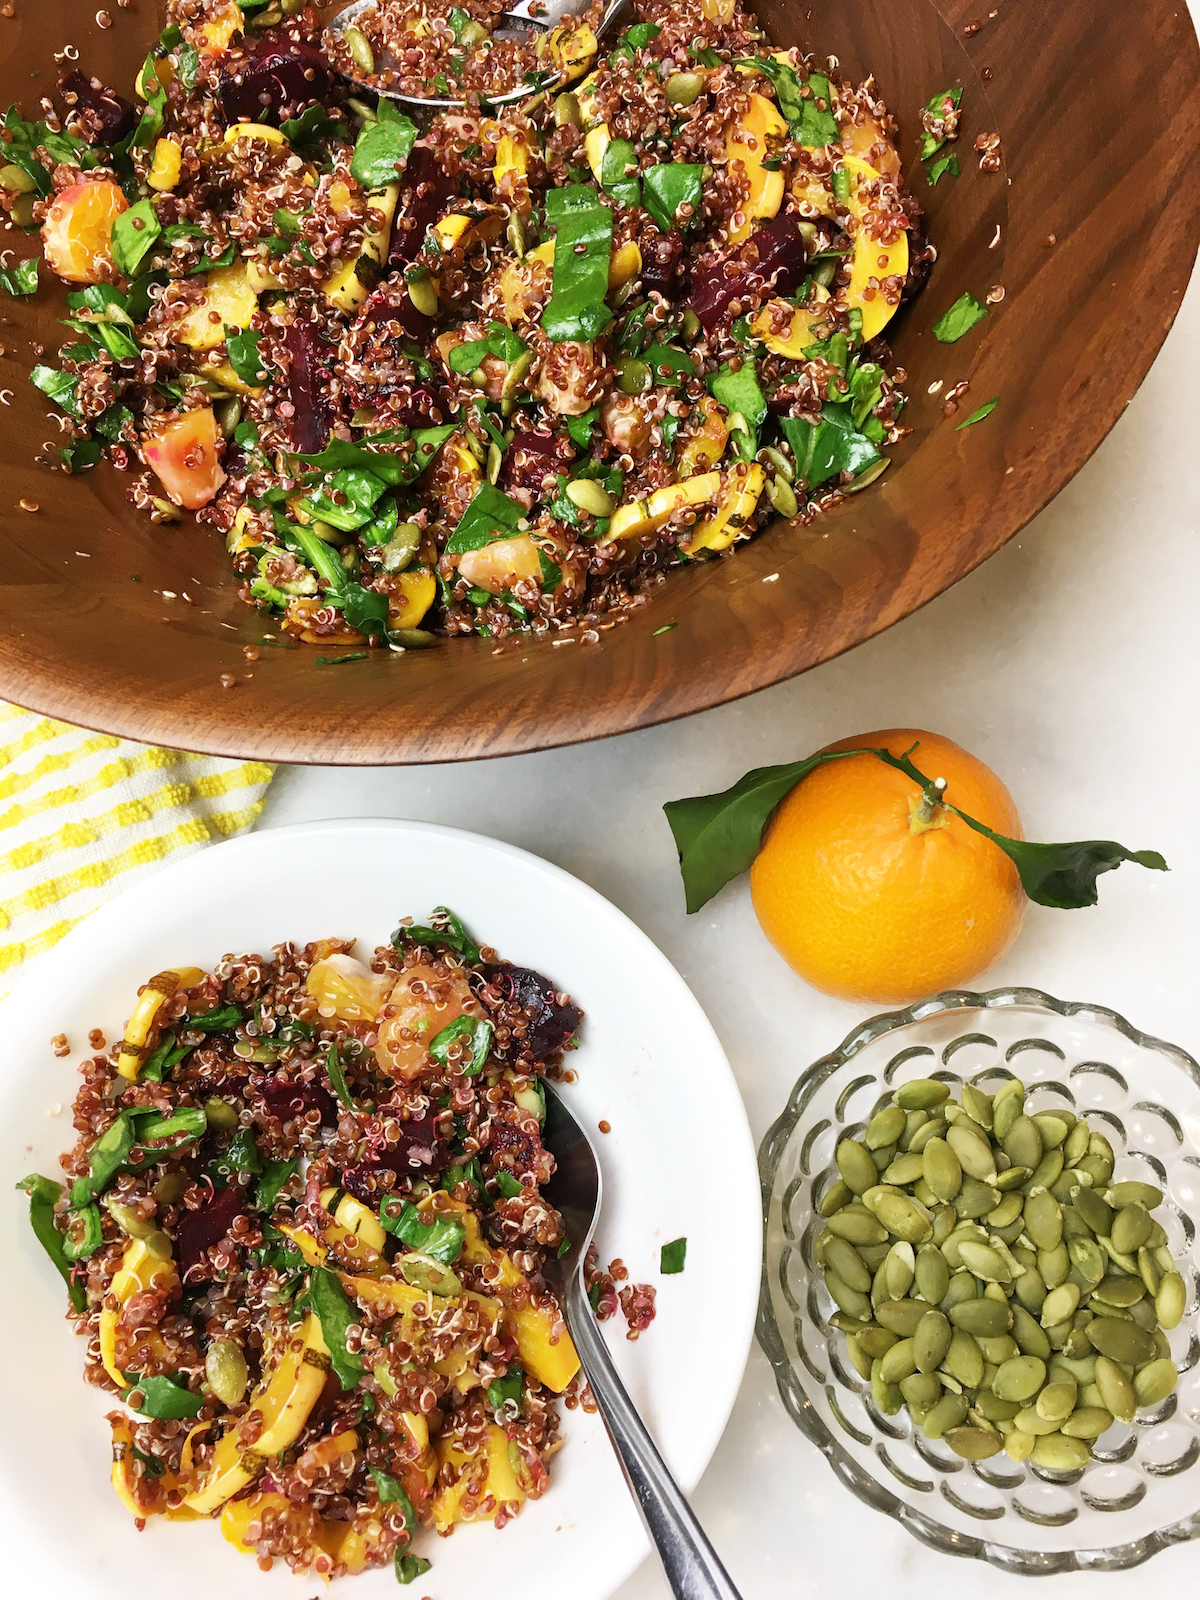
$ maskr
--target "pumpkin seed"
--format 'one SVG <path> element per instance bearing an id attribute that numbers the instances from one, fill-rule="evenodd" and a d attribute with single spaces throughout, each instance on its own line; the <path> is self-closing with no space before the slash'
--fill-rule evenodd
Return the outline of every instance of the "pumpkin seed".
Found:
<path id="1" fill-rule="evenodd" d="M 913 1197 L 931 1211 L 940 1204 L 937 1196 L 922 1177 L 915 1184 L 912 1189 Z"/>
<path id="2" fill-rule="evenodd" d="M 969 1409 L 967 1400 L 960 1394 L 948 1392 L 928 1412 L 922 1425 L 922 1430 L 926 1437 L 932 1439 L 941 1439 L 947 1431 L 957 1428 L 966 1417 Z"/>
<path id="3" fill-rule="evenodd" d="M 1064 1282 L 1070 1270 L 1070 1261 L 1067 1247 L 1061 1244 L 1053 1250 L 1038 1250 L 1038 1269 L 1048 1290 L 1052 1290 Z"/>
<path id="4" fill-rule="evenodd" d="M 1022 1408 L 1018 1403 L 999 1399 L 992 1390 L 982 1390 L 976 1398 L 974 1410 L 989 1421 L 999 1423 L 1012 1421 Z"/>
<path id="5" fill-rule="evenodd" d="M 966 1177 L 959 1193 L 954 1202 L 956 1213 L 963 1219 L 971 1220 L 985 1216 L 996 1207 L 1001 1197 L 1001 1190 L 970 1177 Z"/>
<path id="6" fill-rule="evenodd" d="M 983 1133 L 964 1124 L 964 1120 L 960 1118 L 949 1127 L 946 1137 L 948 1144 L 958 1158 L 964 1173 L 990 1185 L 994 1182 L 996 1176 L 995 1159 L 989 1142 Z"/>
<path id="7" fill-rule="evenodd" d="M 960 1095 L 962 1107 L 972 1119 L 984 1129 L 991 1129 L 993 1120 L 993 1098 L 970 1084 L 963 1084 Z"/>
<path id="8" fill-rule="evenodd" d="M 227 1407 L 237 1406 L 243 1398 L 248 1384 L 248 1367 L 241 1347 L 233 1339 L 224 1338 L 214 1341 L 205 1356 L 205 1376 L 214 1395 Z"/>
<path id="9" fill-rule="evenodd" d="M 1036 1397 L 1035 1408 L 1044 1419 L 1061 1423 L 1069 1418 L 1075 1407 L 1077 1400 L 1078 1387 L 1073 1379 L 1067 1378 L 1059 1381 L 1047 1383 Z"/>
<path id="10" fill-rule="evenodd" d="M 993 1337 L 1007 1333 L 1010 1323 L 1010 1316 L 1007 1306 L 986 1298 L 964 1300 L 952 1307 L 948 1315 L 955 1326 L 974 1336 Z"/>
<path id="11" fill-rule="evenodd" d="M 896 1335 L 885 1328 L 872 1326 L 855 1335 L 860 1348 L 873 1360 L 882 1357 L 896 1342 Z"/>
<path id="12" fill-rule="evenodd" d="M 1163 1276 L 1150 1250 L 1143 1246 L 1138 1252 L 1138 1262 L 1139 1274 L 1147 1294 L 1153 1298 L 1157 1295 Z"/>
<path id="13" fill-rule="evenodd" d="M 1039 1312 L 1047 1293 L 1046 1286 L 1038 1267 L 1026 1267 L 1025 1272 L 1016 1280 L 1015 1289 L 1016 1297 L 1024 1308 L 1030 1312 Z"/>
<path id="14" fill-rule="evenodd" d="M 1022 1353 L 1040 1358 L 1044 1361 L 1050 1357 L 1050 1345 L 1044 1330 L 1025 1308 L 1019 1304 L 1014 1304 L 1011 1308 L 1012 1322 L 1012 1335 Z"/>
<path id="15" fill-rule="evenodd" d="M 1023 1197 L 1019 1194 L 1008 1193 L 1004 1195 L 999 1204 L 986 1218 L 989 1228 L 997 1231 L 1005 1229 L 1023 1216 Z"/>
<path id="16" fill-rule="evenodd" d="M 462 1295 L 462 1285 L 457 1275 L 447 1267 L 419 1251 L 409 1251 L 396 1258 L 394 1265 L 406 1282 L 413 1286 L 435 1295 L 448 1297 Z M 860 1296 L 864 1308 L 861 1312 L 844 1305 L 840 1306 L 842 1310 L 863 1320 L 869 1320 L 870 1314 L 869 1304 Z"/>
<path id="17" fill-rule="evenodd" d="M 878 1185 L 878 1174 L 870 1154 L 864 1145 L 853 1139 L 843 1139 L 837 1147 L 836 1161 L 843 1180 L 854 1193 L 860 1196 L 866 1191 Z"/>
<path id="18" fill-rule="evenodd" d="M 1050 1377 L 1056 1381 L 1066 1375 L 1073 1377 L 1082 1390 L 1094 1382 L 1096 1364 L 1098 1357 L 1089 1349 L 1088 1353 L 1080 1358 L 1073 1358 L 1059 1353 L 1052 1357 L 1049 1369 Z"/>
<path id="19" fill-rule="evenodd" d="M 1108 1188 L 1105 1197 L 1110 1205 L 1118 1209 L 1133 1205 L 1137 1205 L 1148 1211 L 1156 1209 L 1163 1202 L 1163 1192 L 1155 1186 L 1135 1181 L 1122 1181 Z"/>
<path id="20" fill-rule="evenodd" d="M 1075 1124 L 1067 1138 L 1064 1148 L 1064 1155 L 1068 1165 L 1073 1166 L 1087 1154 L 1090 1137 L 1090 1131 L 1085 1121 L 1079 1120 Z"/>
<path id="21" fill-rule="evenodd" d="M 1007 1333 L 994 1336 L 974 1335 L 987 1364 L 999 1368 L 1006 1361 L 1018 1356 L 1020 1352 L 1015 1340 Z"/>
<path id="22" fill-rule="evenodd" d="M 881 1302 L 875 1309 L 875 1320 L 882 1326 L 903 1339 L 911 1339 L 915 1334 L 917 1327 L 929 1308 L 921 1302 L 906 1299 Z"/>
<path id="23" fill-rule="evenodd" d="M 855 1206 L 848 1206 L 827 1218 L 828 1231 L 856 1245 L 883 1244 L 887 1239 L 887 1229 L 868 1210 Z"/>
<path id="24" fill-rule="evenodd" d="M 1065 1143 L 1069 1130 L 1067 1122 L 1061 1117 L 1053 1113 L 1034 1113 L 1032 1120 L 1037 1128 L 1042 1141 L 1043 1151 L 1060 1146 Z"/>
<path id="25" fill-rule="evenodd" d="M 918 1324 L 913 1339 L 915 1365 L 922 1374 L 934 1373 L 942 1363 L 949 1349 L 953 1334 L 950 1321 L 940 1310 L 928 1310 Z"/>
<path id="26" fill-rule="evenodd" d="M 1036 1124 L 1031 1117 L 1023 1113 L 1014 1122 L 1002 1142 L 1004 1152 L 1014 1164 L 1036 1169 L 1042 1159 L 1043 1150 L 1041 1136 Z"/>
<path id="27" fill-rule="evenodd" d="M 966 1460 L 975 1461 L 986 1459 L 1000 1452 L 1004 1447 L 1004 1439 L 998 1432 L 970 1426 L 958 1426 L 947 1430 L 943 1435 L 944 1440 L 956 1454 Z"/>
<path id="28" fill-rule="evenodd" d="M 1130 1363 L 1136 1365 L 1152 1359 L 1154 1352 L 1154 1342 L 1149 1333 L 1132 1321 L 1122 1321 L 1110 1316 L 1097 1316 L 1088 1326 L 1087 1333 L 1092 1346 L 1102 1355 L 1114 1361 Z"/>
<path id="29" fill-rule="evenodd" d="M 919 1153 L 902 1153 L 893 1160 L 882 1175 L 886 1183 L 901 1186 L 911 1185 L 923 1176 L 923 1155 Z"/>
<path id="30" fill-rule="evenodd" d="M 863 1141 L 869 1150 L 875 1150 L 897 1142 L 905 1130 L 906 1124 L 906 1114 L 897 1106 L 893 1104 L 884 1107 L 872 1118 L 863 1136 Z"/>
<path id="31" fill-rule="evenodd" d="M 932 1221 L 929 1211 L 914 1199 L 899 1193 L 885 1192 L 877 1198 L 874 1208 L 877 1217 L 890 1233 L 913 1244 L 922 1244 L 928 1241 L 932 1234 Z"/>
<path id="32" fill-rule="evenodd" d="M 1014 1426 L 1024 1432 L 1040 1437 L 1056 1432 L 1059 1425 L 1042 1418 L 1033 1406 L 1025 1406 L 1013 1420 Z"/>
<path id="33" fill-rule="evenodd" d="M 819 1214 L 825 1218 L 829 1218 L 837 1211 L 848 1204 L 853 1199 L 853 1193 L 843 1179 L 839 1178 L 830 1187 L 823 1196 L 818 1207 Z"/>
<path id="34" fill-rule="evenodd" d="M 1127 1276 L 1108 1275 L 1093 1289 L 1093 1299 L 1107 1306 L 1122 1308 L 1130 1308 L 1137 1302 L 1143 1299 L 1146 1293 L 1146 1288 L 1140 1277 L 1134 1278 Z"/>
<path id="35" fill-rule="evenodd" d="M 1024 1216 L 1025 1232 L 1036 1249 L 1050 1251 L 1055 1250 L 1061 1243 L 1063 1231 L 1062 1211 L 1057 1201 L 1045 1190 L 1030 1193 L 1024 1204 Z"/>
<path id="36" fill-rule="evenodd" d="M 1155 1298 L 1155 1309 L 1160 1324 L 1164 1329 L 1171 1330 L 1178 1325 L 1184 1313 L 1187 1301 L 1187 1289 L 1182 1276 L 1176 1271 L 1165 1272 Z"/>
<path id="37" fill-rule="evenodd" d="M 908 1113 L 909 1124 L 916 1117 L 923 1119 L 919 1127 L 912 1129 L 906 1148 L 913 1153 L 921 1153 L 932 1138 L 944 1138 L 947 1125 L 943 1119 L 920 1112 Z"/>
<path id="38" fill-rule="evenodd" d="M 860 1340 L 862 1335 L 855 1335 L 847 1338 L 847 1355 L 856 1372 L 865 1380 L 869 1381 L 871 1375 L 872 1359 L 861 1346 Z"/>
<path id="39" fill-rule="evenodd" d="M 880 1375 L 884 1382 L 890 1384 L 898 1384 L 900 1380 L 911 1375 L 917 1371 L 917 1365 L 913 1338 L 906 1338 L 896 1342 L 880 1360 Z"/>
<path id="40" fill-rule="evenodd" d="M 1029 1458 L 1037 1441 L 1034 1436 L 1014 1426 L 1005 1439 L 1005 1450 L 1011 1460 L 1019 1464 Z"/>
<path id="41" fill-rule="evenodd" d="M 1175 1363 L 1169 1358 L 1152 1359 L 1136 1373 L 1133 1382 L 1138 1406 L 1152 1406 L 1160 1403 L 1172 1394 L 1177 1385 L 1179 1376 Z"/>
<path id="42" fill-rule="evenodd" d="M 663 86 L 663 93 L 671 104 L 681 107 L 691 106 L 703 90 L 705 83 L 705 75 L 701 73 L 685 72 L 677 72 L 668 77 Z"/>
<path id="43" fill-rule="evenodd" d="M 871 1288 L 871 1276 L 858 1253 L 849 1242 L 836 1236 L 831 1236 L 824 1249 L 825 1263 L 828 1271 L 832 1272 L 852 1290 L 866 1294 Z"/>
<path id="44" fill-rule="evenodd" d="M 918 1078 L 908 1081 L 895 1092 L 894 1098 L 897 1104 L 907 1112 L 918 1110 L 927 1111 L 941 1105 L 949 1098 L 950 1090 L 948 1086 L 935 1080 Z"/>
<path id="45" fill-rule="evenodd" d="M 418 312 L 427 317 L 437 317 L 439 310 L 439 303 L 437 291 L 433 279 L 428 275 L 406 281 L 408 298 Z"/>
<path id="46" fill-rule="evenodd" d="M 1045 1382 L 1046 1374 L 1046 1364 L 1039 1358 L 1025 1355 L 1018 1355 L 1004 1362 L 1000 1367 L 992 1386 L 994 1394 L 1002 1400 L 1025 1401 L 1035 1395 Z"/>
<path id="47" fill-rule="evenodd" d="M 909 1406 L 927 1412 L 940 1401 L 943 1391 L 939 1380 L 934 1374 L 917 1371 L 901 1380 L 899 1386 L 906 1402 Z"/>
<path id="48" fill-rule="evenodd" d="M 977 1389 L 982 1381 L 984 1365 L 982 1353 L 972 1336 L 963 1330 L 955 1328 L 943 1365 L 946 1371 L 967 1388 Z"/>
<path id="49" fill-rule="evenodd" d="M 924 1245 L 918 1252 L 915 1261 L 915 1282 L 917 1291 L 924 1300 L 932 1305 L 939 1305 L 946 1296 L 950 1282 L 950 1271 L 941 1252 L 934 1244 Z"/>
<path id="50" fill-rule="evenodd" d="M 1105 1276 L 1106 1258 L 1100 1247 L 1091 1239 L 1073 1239 L 1068 1246 L 1068 1252 L 1072 1266 L 1083 1281 L 1081 1286 L 1085 1288 L 1094 1287 Z"/>
<path id="51" fill-rule="evenodd" d="M 933 1209 L 934 1221 L 933 1243 L 940 1248 L 952 1234 L 958 1225 L 958 1217 L 952 1206 L 943 1204 Z"/>
<path id="52" fill-rule="evenodd" d="M 951 1278 L 947 1290 L 940 1303 L 941 1307 L 948 1315 L 955 1306 L 976 1299 L 978 1295 L 978 1287 L 972 1275 L 964 1269 L 956 1272 Z"/>
<path id="53" fill-rule="evenodd" d="M 1125 1423 L 1133 1423 L 1137 1407 L 1137 1396 L 1133 1385 L 1116 1361 L 1104 1356 L 1097 1358 L 1095 1373 L 1095 1382 L 1104 1406 L 1116 1419 Z"/>
<path id="54" fill-rule="evenodd" d="M 1120 1209 L 1113 1222 L 1110 1236 L 1115 1249 L 1124 1254 L 1131 1255 L 1146 1244 L 1152 1225 L 1150 1216 L 1143 1206 L 1135 1202 Z"/>
<path id="55" fill-rule="evenodd" d="M 580 509 L 597 518 L 610 517 L 615 503 L 611 495 L 596 480 L 581 478 L 570 481 L 566 486 L 567 497 Z M 863 1148 L 856 1145 L 856 1149 Z"/>
<path id="56" fill-rule="evenodd" d="M 1037 1187 L 1050 1189 L 1056 1184 L 1062 1173 L 1064 1164 L 1061 1150 L 1053 1149 L 1046 1153 L 1031 1175 L 1028 1186 L 1030 1190 Z"/>
<path id="57" fill-rule="evenodd" d="M 953 1201 L 962 1187 L 962 1168 L 958 1157 L 951 1145 L 943 1137 L 931 1137 L 924 1143 L 920 1152 L 924 1180 L 943 1203 Z"/>
<path id="58" fill-rule="evenodd" d="M 1009 1079 L 992 1098 L 992 1129 L 994 1137 L 1003 1145 L 1004 1141 L 1015 1123 L 1023 1115 L 1025 1094 L 1024 1088 L 1019 1079 Z"/>
<path id="59" fill-rule="evenodd" d="M 913 1282 L 915 1261 L 914 1251 L 911 1244 L 901 1241 L 892 1247 L 883 1266 L 888 1294 L 884 1298 L 899 1300 L 906 1296 Z"/>
<path id="60" fill-rule="evenodd" d="M 1157 1220 L 1152 1219 L 1151 1233 L 1145 1245 L 1152 1250 L 1163 1247 L 1167 1244 L 1167 1236 L 1165 1230 Z"/>
<path id="61" fill-rule="evenodd" d="M 576 96 L 568 91 L 556 97 L 553 104 L 553 114 L 556 127 L 571 126 L 582 127 L 582 117 L 580 107 Z"/>
<path id="62" fill-rule="evenodd" d="M 1086 1465 L 1091 1456 L 1088 1444 L 1082 1440 L 1059 1434 L 1055 1434 L 1037 1440 L 1031 1453 L 1031 1458 L 1035 1464 L 1046 1470 L 1065 1472 L 1078 1470 Z"/>
<path id="63" fill-rule="evenodd" d="M 880 1359 L 872 1363 L 871 1386 L 876 1406 L 884 1415 L 893 1415 L 899 1412 L 903 1405 L 903 1397 L 898 1385 L 887 1383 L 882 1377 Z"/>
<path id="64" fill-rule="evenodd" d="M 976 1276 L 989 1282 L 1008 1283 L 1013 1280 L 1013 1273 L 999 1250 L 990 1245 L 967 1240 L 960 1244 L 959 1253 L 964 1265 Z"/>
<path id="65" fill-rule="evenodd" d="M 1021 1188 L 1031 1175 L 1030 1169 L 1022 1166 L 1010 1166 L 998 1172 L 995 1186 L 1004 1192 L 1015 1190 Z"/>
<path id="66" fill-rule="evenodd" d="M 1040 1318 L 1043 1328 L 1053 1327 L 1071 1318 L 1078 1307 L 1081 1296 L 1080 1286 L 1070 1282 L 1065 1282 L 1050 1291 L 1043 1302 L 1041 1309 Z"/>
<path id="67" fill-rule="evenodd" d="M 1099 1438 L 1113 1423 L 1113 1415 L 1105 1408 L 1088 1406 L 1077 1408 L 1061 1426 L 1061 1432 L 1068 1437 L 1087 1440 Z"/>

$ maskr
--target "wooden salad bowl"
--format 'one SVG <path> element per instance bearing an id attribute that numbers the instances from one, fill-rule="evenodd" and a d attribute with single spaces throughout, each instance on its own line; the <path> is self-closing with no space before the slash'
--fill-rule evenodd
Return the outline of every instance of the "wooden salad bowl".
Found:
<path id="1" fill-rule="evenodd" d="M 136 739 L 224 755 L 331 764 L 439 762 L 541 749 L 655 724 L 739 697 L 818 665 L 901 619 L 963 577 L 1023 528 L 1083 465 L 1127 406 L 1170 328 L 1189 280 L 1200 236 L 1200 51 L 1182 0 L 1070 0 L 1066 5 L 972 0 L 762 0 L 758 13 L 774 41 L 832 55 L 855 81 L 871 70 L 901 127 L 901 153 L 940 255 L 929 285 L 889 330 L 911 400 L 903 420 L 913 428 L 881 480 L 806 527 L 779 523 L 730 556 L 672 573 L 631 616 L 590 644 L 525 638 L 500 650 L 487 638 L 446 640 L 430 651 L 377 655 L 334 670 L 317 664 L 320 648 L 268 649 L 250 666 L 241 648 L 262 638 L 264 619 L 240 603 L 220 536 L 192 521 L 156 527 L 127 504 L 124 478 L 104 464 L 76 478 L 37 467 L 33 458 L 56 428 L 27 378 L 33 340 L 53 351 L 62 340 L 63 292 L 45 285 L 31 301 L 5 300 L 0 373 L 7 425 L 0 436 L 0 695 L 48 715 Z M 112 28 L 99 28 L 95 0 L 64 0 L 45 10 L 22 0 L 13 19 L 0 20 L 0 94 L 30 110 L 60 75 L 53 54 L 70 40 L 84 68 L 127 94 L 159 22 L 149 0 L 111 9 Z M 963 84 L 962 176 L 929 188 L 920 169 L 918 111 L 933 93 Z M 983 324 L 954 346 L 933 339 L 931 324 L 968 289 L 982 300 L 997 285 L 1005 292 Z M 1002 169 L 980 172 L 976 136 L 999 131 Z M 961 432 L 954 425 L 994 396 L 1000 404 L 987 421 Z M 970 384 L 956 418 L 943 416 L 944 393 L 965 378 Z"/>

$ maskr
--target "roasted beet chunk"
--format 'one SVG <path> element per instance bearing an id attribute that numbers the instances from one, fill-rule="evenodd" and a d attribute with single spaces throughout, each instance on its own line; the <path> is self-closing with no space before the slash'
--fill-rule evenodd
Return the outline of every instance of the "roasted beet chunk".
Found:
<path id="1" fill-rule="evenodd" d="M 576 1033 L 582 1020 L 582 1012 L 568 1001 L 561 1004 L 553 985 L 541 974 L 533 970 L 505 963 L 483 967 L 485 981 L 496 993 L 505 1007 L 518 1006 L 526 1013 L 524 1040 L 517 1040 L 519 1056 L 536 1064 L 564 1048 Z"/>
<path id="2" fill-rule="evenodd" d="M 200 1208 L 182 1213 L 176 1229 L 176 1248 L 181 1271 L 184 1277 L 206 1263 L 207 1252 L 224 1238 L 235 1220 L 245 1209 L 241 1191 L 233 1185 L 213 1192 Z"/>
<path id="3" fill-rule="evenodd" d="M 342 1172 L 342 1185 L 350 1194 L 367 1203 L 394 1190 L 407 1188 L 414 1177 L 430 1178 L 441 1171 L 446 1161 L 446 1150 L 437 1133 L 436 1119 L 429 1114 L 400 1124 L 400 1139 Z"/>
<path id="4" fill-rule="evenodd" d="M 79 131 L 90 142 L 108 146 L 118 142 L 132 130 L 138 118 L 137 107 L 110 88 L 76 68 L 60 81 L 60 91 L 69 111 L 79 122 Z"/>
<path id="5" fill-rule="evenodd" d="M 293 449 L 302 454 L 320 452 L 327 444 L 332 416 L 328 395 L 329 374 L 325 363 L 333 354 L 332 348 L 325 344 L 314 323 L 297 320 L 287 329 L 283 342 L 289 357 L 288 387 L 290 400 L 294 408 L 290 431 Z"/>
<path id="6" fill-rule="evenodd" d="M 639 276 L 644 291 L 655 290 L 670 298 L 674 295 L 681 273 L 683 250 L 683 237 L 676 230 L 665 236 L 656 230 L 641 241 L 642 267 Z"/>
<path id="7" fill-rule="evenodd" d="M 302 106 L 324 97 L 329 87 L 329 70 L 320 52 L 313 45 L 289 36 L 281 30 L 269 30 L 255 37 L 230 66 L 222 70 L 219 88 L 223 109 L 229 122 L 244 120 L 259 123 L 277 122 L 294 115 Z"/>
<path id="8" fill-rule="evenodd" d="M 457 195 L 457 184 L 446 173 L 432 151 L 419 143 L 411 152 L 404 172 L 401 198 L 390 241 L 388 260 L 389 271 L 412 262 L 421 250 L 427 231 L 438 218 L 447 201 Z"/>
<path id="9" fill-rule="evenodd" d="M 525 491 L 535 500 L 542 496 L 545 480 L 566 471 L 575 454 L 569 439 L 565 434 L 546 431 L 530 426 L 519 418 L 512 446 L 505 454 L 499 482 L 505 493 Z"/>
<path id="10" fill-rule="evenodd" d="M 327 1090 L 319 1083 L 296 1084 L 274 1078 L 258 1086 L 268 1111 L 285 1124 L 314 1109 L 320 1112 L 322 1125 L 335 1125 L 337 1120 L 337 1106 Z"/>
<path id="11" fill-rule="evenodd" d="M 747 311 L 752 298 L 762 299 L 771 294 L 787 296 L 798 286 L 806 259 L 805 243 L 793 220 L 785 217 L 776 219 L 755 232 L 736 256 L 711 256 L 694 268 L 690 303 L 706 332 L 711 334 L 724 322 Z"/>

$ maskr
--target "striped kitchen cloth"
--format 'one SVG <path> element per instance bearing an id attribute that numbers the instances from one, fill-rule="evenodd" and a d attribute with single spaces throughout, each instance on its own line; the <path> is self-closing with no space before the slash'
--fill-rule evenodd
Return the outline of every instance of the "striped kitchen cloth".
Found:
<path id="1" fill-rule="evenodd" d="M 274 768 L 264 763 L 231 761 L 154 747 L 80 729 L 0 702 L 0 995 L 10 990 L 22 965 L 52 946 L 99 904 L 150 873 L 167 858 L 182 856 L 248 828 L 259 815 Z"/>

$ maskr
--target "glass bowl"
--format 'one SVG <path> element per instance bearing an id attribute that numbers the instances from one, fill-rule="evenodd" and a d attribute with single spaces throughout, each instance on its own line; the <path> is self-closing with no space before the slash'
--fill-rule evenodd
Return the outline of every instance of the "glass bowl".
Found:
<path id="1" fill-rule="evenodd" d="M 1182 1050 L 1140 1033 L 1115 1013 L 1094 1005 L 1063 1003 L 1030 988 L 951 993 L 869 1020 L 803 1074 L 759 1151 L 766 1221 L 766 1252 L 757 1332 L 796 1426 L 818 1446 L 838 1476 L 865 1503 L 896 1518 L 919 1539 L 945 1553 L 976 1557 L 1011 1572 L 1036 1575 L 1075 1570 L 1117 1570 L 1137 1565 L 1166 1546 L 1200 1536 L 1200 1357 L 1196 1225 L 1200 1209 L 1200 1065 Z M 922 1434 L 906 1413 L 884 1417 L 846 1355 L 844 1336 L 829 1320 L 836 1309 L 813 1259 L 813 1244 L 823 1225 L 816 1206 L 837 1175 L 833 1154 L 840 1138 L 857 1135 L 900 1084 L 914 1077 L 935 1077 L 957 1090 L 965 1081 L 991 1092 L 1014 1074 L 1026 1083 L 1032 1110 L 1068 1107 L 1107 1136 L 1117 1157 L 1114 1177 L 1149 1181 L 1164 1190 L 1160 1219 L 1188 1289 L 1187 1311 L 1168 1339 L 1181 1376 L 1177 1392 L 1157 1407 L 1141 1410 L 1133 1427 L 1116 1424 L 1096 1443 L 1093 1461 L 1077 1472 L 1057 1473 L 999 1456 L 971 1464 Z"/>

